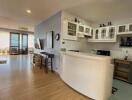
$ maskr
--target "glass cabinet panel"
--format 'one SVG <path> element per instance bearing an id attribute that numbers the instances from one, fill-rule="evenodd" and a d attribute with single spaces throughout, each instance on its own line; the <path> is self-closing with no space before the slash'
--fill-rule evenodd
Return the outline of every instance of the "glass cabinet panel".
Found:
<path id="1" fill-rule="evenodd" d="M 101 37 L 102 39 L 106 38 L 106 30 L 108 29 L 105 28 L 101 30 Z"/>
<path id="2" fill-rule="evenodd" d="M 108 33 L 108 38 L 111 39 L 115 38 L 115 27 L 110 27 Z"/>
<path id="3" fill-rule="evenodd" d="M 90 33 L 90 28 L 86 28 L 85 31 L 85 33 Z"/>
<path id="4" fill-rule="evenodd" d="M 93 29 L 91 29 L 91 38 L 93 39 L 94 38 L 93 33 Z"/>
<path id="5" fill-rule="evenodd" d="M 119 28 L 118 32 L 125 32 L 126 30 L 126 26 L 124 24 L 123 26 L 119 26 Z"/>
<path id="6" fill-rule="evenodd" d="M 129 27 L 129 31 L 132 31 L 132 24 L 130 24 Z"/>
<path id="7" fill-rule="evenodd" d="M 100 30 L 96 29 L 95 34 L 95 39 L 99 39 L 99 31 Z"/>
<path id="8" fill-rule="evenodd" d="M 76 31 L 77 25 L 72 23 L 68 22 L 68 35 L 75 36 L 76 36 Z"/>
<path id="9" fill-rule="evenodd" d="M 79 32 L 84 32 L 84 27 L 83 26 L 79 26 Z"/>

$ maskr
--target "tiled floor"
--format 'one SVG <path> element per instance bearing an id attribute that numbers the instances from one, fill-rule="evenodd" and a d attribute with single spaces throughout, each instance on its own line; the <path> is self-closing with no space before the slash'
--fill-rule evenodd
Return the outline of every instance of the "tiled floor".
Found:
<path id="1" fill-rule="evenodd" d="M 110 99 L 111 100 L 132 100 L 132 84 L 129 84 L 125 82 L 117 80 L 114 80 L 113 85 L 114 87 L 118 88 L 118 91 L 114 94 L 116 95 L 112 95 Z"/>

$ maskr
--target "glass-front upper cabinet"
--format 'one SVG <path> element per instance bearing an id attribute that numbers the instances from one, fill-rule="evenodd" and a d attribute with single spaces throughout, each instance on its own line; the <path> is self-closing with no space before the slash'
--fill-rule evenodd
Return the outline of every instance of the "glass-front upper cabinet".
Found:
<path id="1" fill-rule="evenodd" d="M 114 27 L 109 27 L 108 32 L 108 39 L 114 39 L 116 36 L 116 28 Z"/>
<path id="2" fill-rule="evenodd" d="M 68 35 L 75 36 L 76 36 L 76 31 L 77 25 L 73 23 L 68 22 Z"/>
<path id="3" fill-rule="evenodd" d="M 67 21 L 63 21 L 63 28 L 62 26 L 63 29 L 62 30 L 64 34 L 63 37 L 63 39 L 72 40 L 77 40 L 77 24 L 76 23 Z"/>
<path id="4" fill-rule="evenodd" d="M 129 24 L 129 31 L 132 31 L 132 24 Z"/>
<path id="5" fill-rule="evenodd" d="M 92 29 L 90 27 L 86 26 L 85 25 L 85 30 L 84 34 L 90 36 L 91 36 L 91 33 Z"/>
<path id="6" fill-rule="evenodd" d="M 83 25 L 79 25 L 78 28 L 78 32 L 80 33 L 84 33 L 84 26 Z"/>
<path id="7" fill-rule="evenodd" d="M 107 35 L 107 28 L 102 28 L 101 31 L 101 39 L 106 39 Z"/>
<path id="8" fill-rule="evenodd" d="M 93 35 L 94 31 L 95 30 L 91 29 L 91 34 L 90 32 L 91 36 L 91 39 L 94 39 L 94 33 Z"/>
<path id="9" fill-rule="evenodd" d="M 124 25 L 120 25 L 122 26 L 119 26 L 118 32 L 120 33 L 125 32 L 126 32 L 126 27 L 128 26 Z"/>
<path id="10" fill-rule="evenodd" d="M 95 32 L 95 39 L 99 39 L 99 29 L 96 29 Z"/>

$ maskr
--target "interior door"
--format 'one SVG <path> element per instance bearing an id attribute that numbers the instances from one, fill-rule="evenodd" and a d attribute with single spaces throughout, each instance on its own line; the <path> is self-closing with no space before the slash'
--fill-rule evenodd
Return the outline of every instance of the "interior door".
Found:
<path id="1" fill-rule="evenodd" d="M 22 54 L 28 54 L 28 34 L 22 34 L 21 49 Z"/>
<path id="2" fill-rule="evenodd" d="M 19 44 L 20 40 L 20 34 L 19 33 L 15 33 L 11 32 L 10 35 L 10 54 L 16 54 L 16 55 L 20 53 L 20 42 Z"/>

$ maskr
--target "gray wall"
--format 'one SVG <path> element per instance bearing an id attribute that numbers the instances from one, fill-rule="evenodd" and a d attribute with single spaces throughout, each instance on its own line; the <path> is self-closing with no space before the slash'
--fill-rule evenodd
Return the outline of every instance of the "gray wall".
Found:
<path id="1" fill-rule="evenodd" d="M 49 31 L 54 31 L 54 35 L 55 37 L 55 34 L 59 33 L 60 35 L 61 31 L 61 12 L 58 12 L 58 13 L 52 16 L 45 21 L 42 22 L 35 27 L 35 39 L 38 38 L 46 39 L 46 33 L 51 32 Z M 55 57 L 53 62 L 54 64 L 53 63 L 54 67 L 53 65 L 54 70 L 58 71 L 59 63 L 60 63 L 59 60 L 59 55 L 60 45 L 60 41 L 56 41 L 54 37 L 54 47 L 55 48 L 51 49 L 45 48 L 45 50 L 34 50 L 36 51 L 40 51 L 38 52 L 43 51 L 51 52 L 55 54 Z"/>

